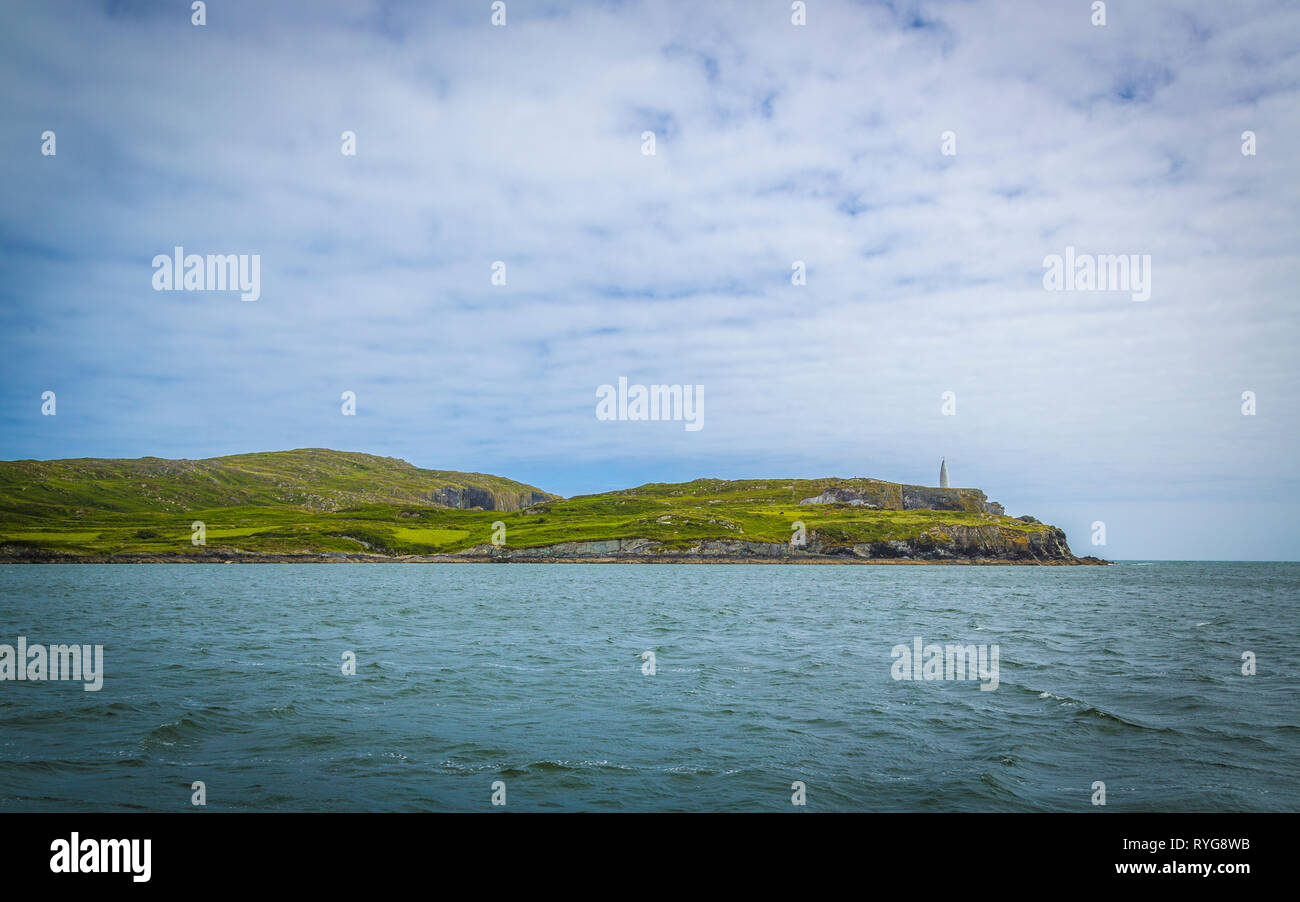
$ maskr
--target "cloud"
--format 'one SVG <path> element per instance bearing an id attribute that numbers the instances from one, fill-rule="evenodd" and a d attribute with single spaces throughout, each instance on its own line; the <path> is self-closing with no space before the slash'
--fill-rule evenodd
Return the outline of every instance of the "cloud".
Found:
<path id="1" fill-rule="evenodd" d="M 431 8 L 414 3 L 209 4 L 207 27 L 192 27 L 183 4 L 122 3 L 10 7 L 0 14 L 0 135 L 8 181 L 0 222 L 3 457 L 198 455 L 323 445 L 402 456 L 424 466 L 499 472 L 569 493 L 696 475 L 864 475 L 932 483 L 940 454 L 953 462 L 954 478 L 1045 519 L 1065 505 L 1300 500 L 1290 452 L 1296 419 L 1297 145 L 1297 13 L 1279 2 L 1208 6 L 1111 4 L 1106 28 L 1090 26 L 1087 5 L 815 2 L 798 28 L 784 3 L 509 5 L 508 26 L 492 28 L 484 4 Z M 706 429 L 595 420 L 595 387 L 617 379 L 705 385 Z M 151 258 L 179 244 L 194 253 L 261 253 L 262 297 L 150 290 Z M 1044 292 L 1042 259 L 1069 246 L 1086 253 L 1151 254 L 1154 295 L 1141 305 L 1124 293 Z M 38 416 L 42 390 L 59 391 L 57 420 Z M 359 416 L 339 416 L 341 391 L 357 391 Z M 1240 416 L 1241 391 L 1258 393 L 1259 416 Z M 43 130 L 58 132 L 57 157 L 38 154 Z M 958 394 L 958 416 L 939 415 L 942 391 Z M 1257 132 L 1258 156 L 1240 154 L 1242 131 Z M 358 156 L 340 154 L 342 131 L 357 133 Z M 507 285 L 489 284 L 492 262 L 506 262 Z M 793 261 L 807 264 L 807 285 L 790 285 Z M 640 153 L 644 130 L 656 132 L 656 155 Z M 952 130 L 958 154 L 942 155 L 940 134 Z M 1154 548 L 1154 529 L 1129 549 Z"/>

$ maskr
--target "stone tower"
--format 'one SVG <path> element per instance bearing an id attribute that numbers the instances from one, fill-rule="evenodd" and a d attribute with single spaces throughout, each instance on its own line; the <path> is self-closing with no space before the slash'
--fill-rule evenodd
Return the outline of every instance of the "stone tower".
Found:
<path id="1" fill-rule="evenodd" d="M 949 488 L 949 478 L 946 466 L 946 459 L 941 459 L 941 464 L 939 476 L 939 488 Z"/>

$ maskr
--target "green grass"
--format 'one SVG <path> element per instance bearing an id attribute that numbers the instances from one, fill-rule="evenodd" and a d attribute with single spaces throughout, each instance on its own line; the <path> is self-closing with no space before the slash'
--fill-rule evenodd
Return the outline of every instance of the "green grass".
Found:
<path id="1" fill-rule="evenodd" d="M 507 546 L 526 549 L 561 542 L 645 538 L 683 549 L 705 538 L 788 544 L 796 519 L 822 541 L 837 545 L 918 538 L 937 526 L 994 526 L 1015 543 L 1049 527 L 982 512 L 982 496 L 962 495 L 963 510 L 877 510 L 840 504 L 799 505 L 799 500 L 845 484 L 894 504 L 902 487 L 873 480 L 701 480 L 680 484 L 653 484 L 615 492 L 564 499 L 500 477 L 418 469 L 402 461 L 344 452 L 305 450 L 190 461 L 142 459 L 0 462 L 0 543 L 87 555 L 204 552 L 191 544 L 191 522 L 201 520 L 207 526 L 207 547 L 268 553 L 373 552 L 388 554 L 452 553 L 491 543 L 494 522 L 505 523 Z M 456 509 L 428 504 L 429 493 L 445 486 L 474 487 L 508 503 L 538 502 L 514 511 Z"/>
<path id="2" fill-rule="evenodd" d="M 426 505 L 439 490 L 473 491 L 493 499 L 495 508 L 523 507 L 547 493 L 517 482 L 490 475 L 421 469 L 399 459 L 320 449 L 302 449 L 293 451 L 246 454 L 202 460 L 118 459 L 84 459 L 0 462 L 0 517 L 37 520 L 76 519 L 92 513 L 98 516 L 181 513 L 220 507 L 295 508 L 329 512 L 384 503 Z"/>

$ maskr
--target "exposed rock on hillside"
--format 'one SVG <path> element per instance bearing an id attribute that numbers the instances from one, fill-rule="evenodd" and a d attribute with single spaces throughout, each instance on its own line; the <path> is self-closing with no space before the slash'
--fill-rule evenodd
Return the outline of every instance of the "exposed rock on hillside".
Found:
<path id="1" fill-rule="evenodd" d="M 799 504 L 823 504 L 840 503 L 882 510 L 915 510 L 924 509 L 981 512 L 1004 516 L 1005 511 L 1002 505 L 988 500 L 984 492 L 977 489 L 961 488 L 940 488 L 892 483 L 870 479 L 836 480 L 832 486 L 816 496 L 802 499 Z"/>

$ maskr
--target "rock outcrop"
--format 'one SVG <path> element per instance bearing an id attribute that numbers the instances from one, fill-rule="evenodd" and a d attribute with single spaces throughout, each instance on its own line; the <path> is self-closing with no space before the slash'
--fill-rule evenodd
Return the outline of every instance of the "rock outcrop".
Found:
<path id="1" fill-rule="evenodd" d="M 490 490 L 479 486 L 444 486 L 424 494 L 420 499 L 424 502 L 451 508 L 509 512 L 522 510 L 536 504 L 552 499 L 554 496 L 536 491 L 511 492 Z"/>
<path id="2" fill-rule="evenodd" d="M 983 491 L 967 488 L 942 488 L 892 483 L 869 479 L 843 480 L 816 496 L 800 500 L 800 504 L 830 504 L 837 503 L 882 510 L 910 510 L 923 509 L 979 512 L 1002 516 L 1006 512 L 1001 504 L 989 501 Z"/>
<path id="3" fill-rule="evenodd" d="M 694 560 L 831 563 L 835 562 L 1010 563 L 1104 564 L 1096 558 L 1076 558 L 1069 548 L 1064 532 L 1053 526 L 1030 532 L 991 525 L 977 527 L 938 525 L 911 539 L 849 544 L 831 543 L 813 532 L 808 534 L 806 546 L 734 539 L 709 539 L 686 545 L 670 545 L 642 538 L 596 541 L 575 541 L 543 546 L 520 548 L 480 544 L 458 553 L 457 557 L 506 561 L 541 561 L 574 560 L 646 562 Z"/>
<path id="4" fill-rule="evenodd" d="M 1029 534 L 995 527 L 935 526 L 917 538 L 841 545 L 828 543 L 811 533 L 806 548 L 780 543 L 711 538 L 681 547 L 643 538 L 563 542 L 542 546 L 513 548 L 482 543 L 451 555 L 391 555 L 372 551 L 353 553 L 308 551 L 272 553 L 217 547 L 182 553 L 133 553 L 106 555 L 80 555 L 9 544 L 0 547 L 0 560 L 11 563 L 248 563 L 443 562 L 698 563 L 868 564 L 873 563 L 1099 565 L 1109 563 L 1092 557 L 1076 558 L 1070 551 L 1063 532 L 1053 527 Z"/>

